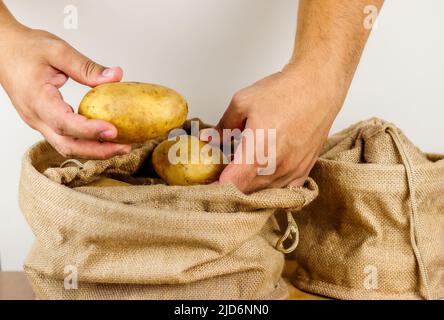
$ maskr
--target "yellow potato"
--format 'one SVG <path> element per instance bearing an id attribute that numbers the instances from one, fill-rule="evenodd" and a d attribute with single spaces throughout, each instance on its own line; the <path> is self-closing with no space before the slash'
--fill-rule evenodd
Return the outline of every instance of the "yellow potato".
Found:
<path id="1" fill-rule="evenodd" d="M 100 85 L 88 92 L 80 103 L 79 113 L 87 118 L 104 120 L 115 125 L 118 130 L 118 137 L 110 141 L 121 143 L 140 143 L 163 135 L 175 128 L 181 127 L 187 118 L 188 108 L 185 99 L 178 93 L 171 89 L 159 85 L 130 82 L 123 82 Z"/>
<path id="2" fill-rule="evenodd" d="M 130 186 L 130 184 L 117 180 L 108 178 L 106 177 L 100 177 L 100 178 L 84 186 L 91 187 L 109 187 L 126 186 Z"/>
<path id="3" fill-rule="evenodd" d="M 153 152 L 152 159 L 153 166 L 157 174 L 170 185 L 181 185 L 185 186 L 189 185 L 208 184 L 217 181 L 224 167 L 224 161 L 225 157 L 222 151 L 218 148 L 204 142 L 193 136 L 180 136 L 173 140 L 167 140 L 158 145 Z"/>

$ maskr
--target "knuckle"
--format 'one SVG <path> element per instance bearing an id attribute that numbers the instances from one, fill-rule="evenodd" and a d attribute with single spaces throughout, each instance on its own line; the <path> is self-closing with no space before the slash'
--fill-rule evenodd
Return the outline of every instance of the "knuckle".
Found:
<path id="1" fill-rule="evenodd" d="M 97 70 L 98 66 L 96 63 L 89 59 L 86 59 L 83 63 L 81 68 L 81 72 L 82 76 L 86 79 L 93 75 L 96 70 Z"/>
<path id="2" fill-rule="evenodd" d="M 25 112 L 26 113 L 21 113 L 21 116 L 24 122 L 34 129 L 35 129 L 35 121 L 33 116 Z"/>
<path id="3" fill-rule="evenodd" d="M 46 44 L 50 49 L 52 55 L 55 56 L 62 56 L 66 55 L 66 53 L 69 47 L 67 43 L 63 40 L 59 39 L 47 38 L 46 40 Z"/>
<path id="4" fill-rule="evenodd" d="M 235 107 L 240 107 L 244 104 L 245 100 L 245 96 L 243 92 L 241 91 L 240 91 L 233 96 L 232 101 L 232 105 Z"/>
<path id="5" fill-rule="evenodd" d="M 56 150 L 64 157 L 66 158 L 70 158 L 75 156 L 73 150 L 69 146 L 63 145 L 61 146 L 56 146 Z"/>
<path id="6" fill-rule="evenodd" d="M 53 131 L 54 129 L 55 133 L 61 136 L 66 136 L 67 132 L 66 131 L 65 124 L 63 120 L 59 118 L 57 118 L 54 122 Z"/>
<path id="7" fill-rule="evenodd" d="M 25 123 L 27 123 L 29 127 L 33 129 L 33 130 L 37 130 L 39 129 L 37 124 L 36 121 L 29 119 L 31 120 L 25 119 L 24 118 Z"/>
<path id="8" fill-rule="evenodd" d="M 77 137 L 85 139 L 94 140 L 98 140 L 101 138 L 100 135 L 101 131 L 99 129 L 87 124 L 89 123 L 87 119 L 84 120 L 79 122 L 78 122 L 76 126 L 75 131 L 71 132 L 71 134 L 76 136 Z"/>
<path id="9" fill-rule="evenodd" d="M 94 151 L 94 154 L 90 154 L 89 156 L 91 159 L 100 160 L 107 160 L 113 157 L 117 154 L 115 151 L 111 150 L 103 150 L 97 149 L 95 153 Z"/>
<path id="10" fill-rule="evenodd" d="M 97 157 L 98 160 L 106 160 L 111 158 L 115 156 L 115 154 L 111 152 L 106 152 L 99 154 Z"/>
<path id="11" fill-rule="evenodd" d="M 24 122 L 30 127 L 35 130 L 38 130 L 37 126 L 39 121 L 38 117 L 34 111 L 28 106 L 23 107 L 16 106 L 18 113 Z"/>

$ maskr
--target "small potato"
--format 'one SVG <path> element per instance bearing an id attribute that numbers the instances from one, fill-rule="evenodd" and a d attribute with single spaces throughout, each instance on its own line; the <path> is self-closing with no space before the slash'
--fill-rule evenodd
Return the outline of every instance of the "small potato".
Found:
<path id="1" fill-rule="evenodd" d="M 130 184 L 117 180 L 108 178 L 106 177 L 100 177 L 100 178 L 84 186 L 89 187 L 111 187 L 126 186 L 130 186 Z"/>
<path id="2" fill-rule="evenodd" d="M 182 126 L 187 117 L 188 110 L 187 103 L 181 95 L 173 90 L 163 86 L 152 84 L 147 84 L 131 82 L 122 82 L 101 85 L 93 89 L 87 93 L 81 102 L 79 108 L 79 113 L 89 119 L 98 119 L 107 121 L 115 125 L 118 131 L 118 137 L 110 142 L 124 143 L 127 144 L 144 142 L 151 139 L 165 135 L 171 130 Z"/>
<path id="3" fill-rule="evenodd" d="M 225 157 L 223 153 L 220 149 L 200 140 L 193 136 L 179 136 L 172 140 L 167 140 L 158 145 L 153 152 L 152 159 L 153 166 L 157 174 L 170 185 L 179 185 L 186 186 L 191 185 L 208 184 L 217 181 L 224 167 L 224 161 Z"/>

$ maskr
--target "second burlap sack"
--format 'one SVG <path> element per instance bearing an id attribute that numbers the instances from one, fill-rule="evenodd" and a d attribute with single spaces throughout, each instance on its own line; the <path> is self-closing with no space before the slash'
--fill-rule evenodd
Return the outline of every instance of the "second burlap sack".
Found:
<path id="1" fill-rule="evenodd" d="M 393 125 L 377 119 L 373 119 L 358 124 L 333 136 L 329 140 L 311 174 L 319 187 L 319 197 L 294 217 L 301 231 L 300 244 L 292 256 L 298 266 L 292 278 L 293 284 L 298 288 L 318 294 L 341 299 L 444 299 L 444 156 L 425 154 L 419 150 Z"/>
<path id="2" fill-rule="evenodd" d="M 25 263 L 25 271 L 39 299 L 284 299 L 288 292 L 281 277 L 284 261 L 283 239 L 293 235 L 293 249 L 297 239 L 297 230 L 290 216 L 312 201 L 317 195 L 317 185 L 310 179 L 304 188 L 271 189 L 245 195 L 234 187 L 213 185 L 184 187 L 168 186 L 161 184 L 96 188 L 84 186 L 100 177 L 129 178 L 136 172 L 145 170 L 142 166 L 158 142 L 154 140 L 134 150 L 131 154 L 104 161 L 67 162 L 45 141 L 31 148 L 24 158 L 20 189 L 20 205 L 36 237 L 35 243 Z M 289 219 L 288 229 L 280 229 L 274 215 L 284 213 Z M 145 184 L 159 182 L 147 178 Z"/>

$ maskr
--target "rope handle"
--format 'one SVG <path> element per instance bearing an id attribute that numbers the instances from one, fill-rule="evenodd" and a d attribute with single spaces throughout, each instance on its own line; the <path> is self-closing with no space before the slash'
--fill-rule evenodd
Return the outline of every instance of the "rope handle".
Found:
<path id="1" fill-rule="evenodd" d="M 408 188 L 410 199 L 411 209 L 409 214 L 410 226 L 410 241 L 418 266 L 419 270 L 420 282 L 425 290 L 423 293 L 423 297 L 428 300 L 432 298 L 427 268 L 422 257 L 418 244 L 418 237 L 417 232 L 418 218 L 416 192 L 416 186 L 414 176 L 414 167 L 412 161 L 406 151 L 396 128 L 392 126 L 388 126 L 386 130 L 390 135 L 395 143 L 396 146 L 401 157 L 402 163 L 405 168 L 408 184 Z"/>
<path id="2" fill-rule="evenodd" d="M 288 254 L 294 251 L 298 245 L 299 241 L 299 230 L 296 222 L 293 217 L 292 213 L 290 210 L 286 210 L 287 216 L 287 222 L 288 224 L 285 232 L 283 235 L 278 241 L 275 247 L 277 250 L 285 254 Z M 287 248 L 284 247 L 284 242 L 288 239 L 293 240 L 290 246 Z"/>

